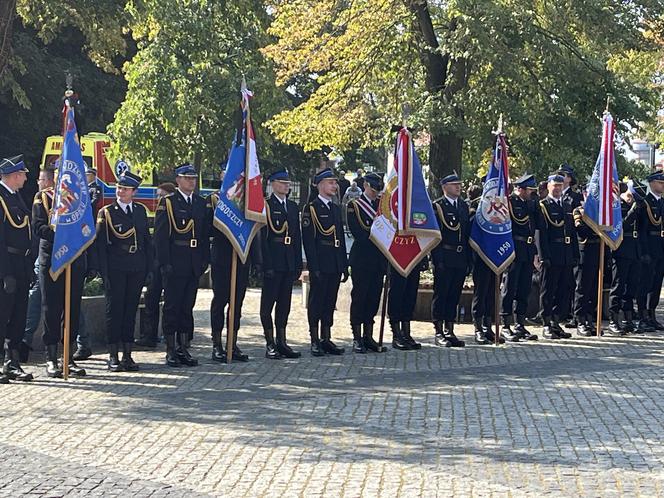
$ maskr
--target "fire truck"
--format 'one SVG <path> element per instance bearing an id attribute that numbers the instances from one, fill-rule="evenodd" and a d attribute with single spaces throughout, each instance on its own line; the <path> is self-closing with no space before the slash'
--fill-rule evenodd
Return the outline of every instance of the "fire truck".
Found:
<path id="1" fill-rule="evenodd" d="M 113 160 L 108 155 L 111 144 L 110 137 L 102 133 L 92 132 L 80 137 L 81 152 L 87 167 L 93 167 L 97 172 L 97 181 L 102 190 L 102 199 L 99 207 L 115 202 L 116 197 L 116 185 L 118 177 L 126 171 L 130 170 L 130 166 L 123 160 Z M 144 205 L 150 217 L 154 216 L 158 201 L 156 193 L 157 187 L 154 183 L 154 175 L 144 176 L 143 185 L 137 191 L 133 201 Z M 61 156 L 63 140 L 61 136 L 55 135 L 47 137 L 40 165 L 42 169 L 54 163 Z M 206 196 L 214 190 L 201 188 L 199 192 L 201 196 Z"/>

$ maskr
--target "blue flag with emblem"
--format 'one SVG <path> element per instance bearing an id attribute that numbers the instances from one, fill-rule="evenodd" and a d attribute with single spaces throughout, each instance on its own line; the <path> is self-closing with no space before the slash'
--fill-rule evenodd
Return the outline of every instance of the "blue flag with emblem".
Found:
<path id="1" fill-rule="evenodd" d="M 50 221 L 55 233 L 54 238 L 50 271 L 51 276 L 55 281 L 63 270 L 85 251 L 88 246 L 93 243 L 96 233 L 92 207 L 86 179 L 86 167 L 82 155 L 72 108 L 68 108 L 66 113 L 64 142 L 62 152 L 57 171 L 52 214 Z"/>
<path id="2" fill-rule="evenodd" d="M 471 229 L 470 244 L 482 259 L 496 274 L 500 274 L 508 267 L 515 257 L 507 190 L 509 174 L 506 138 L 503 133 L 498 133 L 492 161 L 489 167 L 481 198 L 476 211 Z"/>
<path id="3" fill-rule="evenodd" d="M 260 174 L 249 110 L 249 99 L 251 93 L 243 82 L 241 107 L 242 115 L 242 123 L 234 138 L 214 214 L 213 225 L 227 236 L 242 263 L 246 263 L 252 240 L 263 225 L 258 221 L 254 221 L 247 216 L 247 206 L 253 207 L 255 211 L 251 217 L 257 220 L 264 219 L 257 215 L 265 210 L 260 181 Z"/>

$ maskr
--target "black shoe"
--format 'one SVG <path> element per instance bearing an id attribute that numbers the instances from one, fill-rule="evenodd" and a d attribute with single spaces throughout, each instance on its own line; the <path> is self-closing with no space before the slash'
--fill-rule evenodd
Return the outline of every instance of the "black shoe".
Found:
<path id="1" fill-rule="evenodd" d="M 390 326 L 392 333 L 393 338 L 392 341 L 392 348 L 399 350 L 406 351 L 411 349 L 407 342 L 406 343 L 401 331 L 401 321 L 396 321 L 390 320 Z"/>
<path id="2" fill-rule="evenodd" d="M 511 342 L 519 342 L 521 335 L 515 330 L 517 329 L 512 329 L 510 325 L 504 325 L 502 329 L 502 333 L 501 334 L 505 339 L 506 341 Z"/>
<path id="3" fill-rule="evenodd" d="M 133 343 L 123 343 L 123 357 L 121 363 L 125 371 L 130 372 L 134 372 L 139 371 L 139 365 L 133 360 L 132 355 Z"/>
<path id="4" fill-rule="evenodd" d="M 321 348 L 325 353 L 333 355 L 343 355 L 346 349 L 337 346 L 332 342 L 331 337 L 331 328 L 328 326 L 321 326 L 321 339 L 320 344 Z"/>
<path id="5" fill-rule="evenodd" d="M 78 347 L 75 353 L 73 354 L 72 359 L 75 361 L 83 361 L 88 359 L 92 356 L 92 352 L 90 348 L 84 347 Z"/>
<path id="6" fill-rule="evenodd" d="M 633 321 L 633 311 L 624 311 L 624 319 L 621 323 L 621 327 L 626 333 L 630 334 L 635 333 L 636 327 Z"/>
<path id="7" fill-rule="evenodd" d="M 609 324 L 608 334 L 614 336 L 623 336 L 627 333 L 622 327 L 620 322 L 619 322 L 617 314 L 612 314 Z"/>
<path id="8" fill-rule="evenodd" d="M 581 337 L 591 337 L 593 336 L 593 332 L 589 324 L 586 322 L 579 320 L 576 322 L 578 323 L 577 330 L 577 335 Z"/>
<path id="9" fill-rule="evenodd" d="M 0 384 L 10 384 L 10 380 L 5 374 L 1 374 L 0 372 Z"/>
<path id="10" fill-rule="evenodd" d="M 368 322 L 363 325 L 363 340 L 365 348 L 369 351 L 380 353 L 386 352 L 387 348 L 378 344 L 373 338 L 373 323 Z"/>
<path id="11" fill-rule="evenodd" d="M 165 361 L 166 365 L 172 367 L 177 368 L 182 366 L 182 365 L 176 352 L 175 339 L 175 335 L 165 335 L 166 349 L 166 356 Z"/>
<path id="12" fill-rule="evenodd" d="M 567 328 L 572 329 L 577 328 L 579 323 L 578 322 L 576 318 L 572 318 L 565 322 L 564 327 Z"/>
<path id="13" fill-rule="evenodd" d="M 26 343 L 22 341 L 19 344 L 18 348 L 19 354 L 19 359 L 21 363 L 27 363 L 29 359 L 30 350 L 31 352 L 33 348 Z"/>
<path id="14" fill-rule="evenodd" d="M 87 372 L 84 368 L 78 366 L 72 358 L 68 363 L 68 367 L 69 373 L 70 375 L 78 377 L 82 377 L 86 376 Z"/>
<path id="15" fill-rule="evenodd" d="M 18 349 L 11 349 L 9 352 L 9 361 L 5 362 L 3 367 L 2 374 L 11 380 L 15 380 L 23 382 L 32 381 L 34 378 L 31 373 L 26 373 L 22 368 L 20 364 L 20 353 Z"/>
<path id="16" fill-rule="evenodd" d="M 319 335 L 318 325 L 314 326 L 310 326 L 310 337 L 311 341 L 310 350 L 312 356 L 317 357 L 321 357 L 326 355 L 325 351 L 321 347 Z"/>
<path id="17" fill-rule="evenodd" d="M 220 344 L 216 345 L 213 345 L 213 348 L 211 356 L 212 361 L 220 362 L 221 363 L 225 363 L 226 361 L 226 352 Z"/>
<path id="18" fill-rule="evenodd" d="M 528 341 L 536 341 L 538 338 L 536 334 L 531 334 L 524 324 L 518 322 L 514 327 L 514 331 L 519 334 L 519 338 Z"/>
<path id="19" fill-rule="evenodd" d="M 47 345 L 47 352 L 46 373 L 48 377 L 55 378 L 63 378 L 63 373 L 59 365 L 58 359 L 57 344 Z"/>
<path id="20" fill-rule="evenodd" d="M 476 344 L 485 345 L 490 343 L 489 339 L 486 336 L 486 329 L 482 325 L 482 324 L 478 322 L 474 322 L 474 330 L 475 342 Z"/>
<path id="21" fill-rule="evenodd" d="M 265 357 L 268 359 L 277 360 L 282 359 L 283 357 L 276 348 L 275 344 L 267 344 L 266 347 Z"/>
<path id="22" fill-rule="evenodd" d="M 654 310 L 650 311 L 650 322 L 651 326 L 656 330 L 654 331 L 664 331 L 664 325 L 661 324 L 656 318 L 656 314 Z"/>
<path id="23" fill-rule="evenodd" d="M 561 339 L 568 339 L 572 337 L 572 334 L 563 330 L 559 323 L 559 320 L 554 317 L 554 319 L 550 325 L 551 327 L 557 334 Z M 565 326 L 565 328 L 573 328 L 567 326 L 573 322 L 577 327 L 579 322 L 575 319 L 571 319 Z"/>
<path id="24" fill-rule="evenodd" d="M 232 361 L 243 362 L 248 362 L 249 360 L 249 356 L 241 351 L 239 347 L 236 345 L 233 350 L 232 355 Z"/>
<path id="25" fill-rule="evenodd" d="M 301 357 L 301 353 L 295 351 L 287 344 L 286 339 L 286 327 L 277 327 L 276 332 L 276 347 L 278 352 L 284 357 L 288 359 L 293 359 Z"/>
<path id="26" fill-rule="evenodd" d="M 422 345 L 413 339 L 411 335 L 411 331 L 410 327 L 411 323 L 410 321 L 401 321 L 401 331 L 404 342 L 409 346 L 411 350 L 420 350 L 422 347 Z"/>
<path id="27" fill-rule="evenodd" d="M 447 344 L 446 348 L 447 347 L 460 348 L 465 347 L 465 341 L 458 339 L 454 332 L 454 321 L 445 321 L 444 323 L 443 334 Z"/>
<path id="28" fill-rule="evenodd" d="M 109 344 L 108 347 L 109 354 L 109 358 L 107 363 L 107 367 L 109 371 L 114 372 L 120 372 L 125 370 L 119 359 L 118 354 L 118 344 Z"/>
<path id="29" fill-rule="evenodd" d="M 362 338 L 362 328 L 361 324 L 351 324 L 353 339 L 353 344 L 352 349 L 353 353 L 366 354 L 367 352 L 364 342 Z"/>
<path id="30" fill-rule="evenodd" d="M 178 336 L 179 341 L 179 345 L 176 349 L 176 354 L 179 361 L 181 365 L 193 367 L 198 365 L 198 360 L 192 357 L 188 350 L 189 340 L 189 333 L 179 333 Z"/>
<path id="31" fill-rule="evenodd" d="M 434 344 L 439 347 L 451 347 L 451 345 L 447 339 L 445 335 L 444 325 L 442 321 L 433 321 L 435 331 Z"/>
<path id="32" fill-rule="evenodd" d="M 561 338 L 559 334 L 549 325 L 545 325 L 542 330 L 542 335 L 545 339 L 556 340 L 560 339 Z"/>
<path id="33" fill-rule="evenodd" d="M 493 330 L 490 325 L 484 325 L 483 328 L 485 338 L 490 342 L 490 343 L 495 344 L 496 340 L 496 336 Z M 505 339 L 501 334 L 498 338 L 498 343 L 501 344 L 505 344 Z"/>

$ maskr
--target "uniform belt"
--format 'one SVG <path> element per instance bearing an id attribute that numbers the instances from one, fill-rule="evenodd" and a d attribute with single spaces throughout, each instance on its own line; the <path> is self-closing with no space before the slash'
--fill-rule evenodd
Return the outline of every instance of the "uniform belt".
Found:
<path id="1" fill-rule="evenodd" d="M 592 244 L 594 244 L 599 243 L 599 239 L 587 239 L 582 242 L 580 242 L 581 245 Z"/>
<path id="2" fill-rule="evenodd" d="M 552 242 L 559 243 L 570 244 L 571 242 L 571 237 L 567 236 L 569 237 L 560 238 L 556 238 L 552 239 Z"/>
<path id="3" fill-rule="evenodd" d="M 635 231 L 631 232 L 627 231 L 623 233 L 623 236 L 629 238 L 638 238 L 638 231 Z"/>
<path id="4" fill-rule="evenodd" d="M 194 248 L 196 248 L 198 244 L 198 243 L 197 239 L 192 239 L 188 240 L 174 240 L 173 243 L 174 245 L 179 246 Z"/>
<path id="5" fill-rule="evenodd" d="M 115 246 L 131 254 L 136 253 L 139 249 L 137 245 L 131 244 L 117 244 Z"/>
<path id="6" fill-rule="evenodd" d="M 286 245 L 290 245 L 291 243 L 291 237 L 289 236 L 285 236 L 287 237 L 275 237 L 271 239 L 273 241 L 277 243 L 282 243 Z"/>
<path id="7" fill-rule="evenodd" d="M 450 250 L 454 251 L 458 253 L 462 252 L 464 248 L 463 247 L 462 245 L 455 245 L 443 244 L 440 246 L 444 249 Z"/>
<path id="8" fill-rule="evenodd" d="M 652 236 L 664 237 L 664 231 L 649 231 L 648 234 Z"/>
<path id="9" fill-rule="evenodd" d="M 534 238 L 531 236 L 527 237 L 519 236 L 514 236 L 513 238 L 514 240 L 519 241 L 526 242 L 527 244 L 531 244 L 534 242 Z"/>
<path id="10" fill-rule="evenodd" d="M 331 241 L 329 240 L 319 240 L 320 244 L 326 246 L 340 247 L 340 241 L 338 240 Z"/>
<path id="11" fill-rule="evenodd" d="M 22 256 L 27 256 L 31 250 L 27 249 L 28 250 L 23 250 L 9 246 L 7 246 L 7 251 L 8 253 Z"/>

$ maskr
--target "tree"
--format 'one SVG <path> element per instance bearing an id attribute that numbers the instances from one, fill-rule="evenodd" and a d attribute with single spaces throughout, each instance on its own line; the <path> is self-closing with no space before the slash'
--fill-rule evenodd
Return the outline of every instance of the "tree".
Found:
<path id="1" fill-rule="evenodd" d="M 269 32 L 278 39 L 263 51 L 277 65 L 277 81 L 303 99 L 300 105 L 277 114 L 268 124 L 281 140 L 302 145 L 308 151 L 328 144 L 346 150 L 356 141 L 365 146 L 385 142 L 385 130 L 401 119 L 401 104 L 411 103 L 410 123 L 429 136 L 429 163 L 437 178 L 455 170 L 476 168 L 484 152 L 492 145 L 491 131 L 500 113 L 504 113 L 517 163 L 530 171 L 544 173 L 567 159 L 585 173 L 593 164 L 600 127 L 599 122 L 607 94 L 613 95 L 613 108 L 623 130 L 636 128 L 653 121 L 658 105 L 658 92 L 651 86 L 624 77 L 613 62 L 634 53 L 644 57 L 658 49 L 647 34 L 657 29 L 664 10 L 661 2 L 647 0 L 618 2 L 608 0 L 551 2 L 540 0 L 456 0 L 445 2 L 418 0 L 282 0 L 271 3 L 275 18 Z"/>

